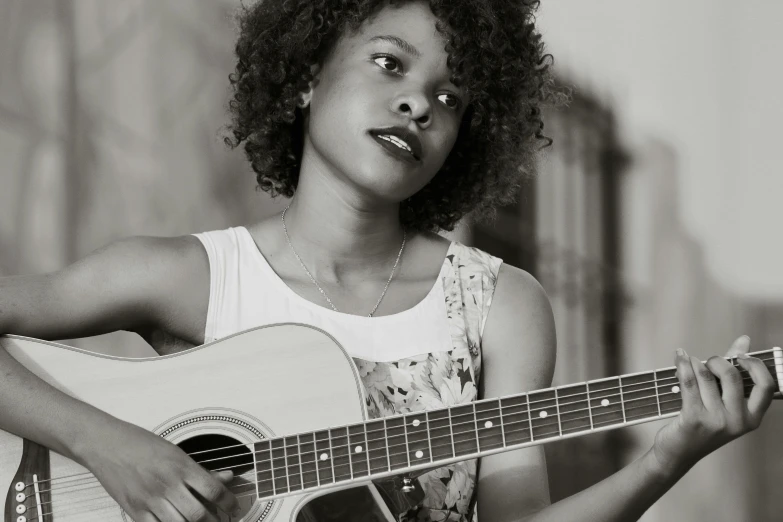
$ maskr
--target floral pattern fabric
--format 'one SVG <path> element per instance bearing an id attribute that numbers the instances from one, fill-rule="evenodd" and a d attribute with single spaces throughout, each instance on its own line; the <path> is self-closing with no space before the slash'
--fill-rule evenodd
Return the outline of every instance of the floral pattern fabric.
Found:
<path id="1" fill-rule="evenodd" d="M 443 279 L 446 309 L 453 349 L 447 352 L 434 352 L 415 356 L 392 362 L 376 362 L 354 358 L 365 388 L 367 409 L 371 418 L 436 409 L 475 401 L 481 370 L 481 336 L 494 291 L 501 260 L 482 251 L 456 242 L 445 261 L 451 265 Z M 452 464 L 429 471 L 417 478 L 425 494 L 423 501 L 403 515 L 402 522 L 477 522 L 475 506 L 476 500 L 477 460 L 473 459 Z"/>

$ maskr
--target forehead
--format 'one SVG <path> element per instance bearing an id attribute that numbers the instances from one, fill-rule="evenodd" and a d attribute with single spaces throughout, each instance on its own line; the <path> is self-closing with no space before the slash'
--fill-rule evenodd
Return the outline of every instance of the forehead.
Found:
<path id="1" fill-rule="evenodd" d="M 414 49 L 408 49 L 409 54 L 419 57 L 435 57 L 442 58 L 445 62 L 447 37 L 436 30 L 436 24 L 440 21 L 431 11 L 427 2 L 413 1 L 394 6 L 386 5 L 373 15 L 362 23 L 355 33 L 344 35 L 343 41 L 351 48 L 367 45 L 373 42 L 385 41 L 393 44 L 393 40 L 377 37 L 388 35 L 399 38 L 398 47 L 404 47 L 409 43 Z"/>

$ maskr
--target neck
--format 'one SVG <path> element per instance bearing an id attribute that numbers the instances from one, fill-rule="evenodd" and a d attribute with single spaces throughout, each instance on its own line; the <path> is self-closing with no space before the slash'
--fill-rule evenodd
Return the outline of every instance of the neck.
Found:
<path id="1" fill-rule="evenodd" d="M 285 224 L 295 250 L 319 280 L 339 282 L 349 273 L 364 278 L 379 267 L 387 271 L 389 262 L 399 251 L 403 236 L 403 229 L 399 222 L 399 203 L 368 203 L 357 198 L 340 197 L 332 188 L 311 178 L 306 184 L 303 178 L 285 215 Z"/>

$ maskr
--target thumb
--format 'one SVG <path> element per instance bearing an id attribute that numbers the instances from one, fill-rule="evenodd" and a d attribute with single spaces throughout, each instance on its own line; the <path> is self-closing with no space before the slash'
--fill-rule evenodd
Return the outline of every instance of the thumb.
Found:
<path id="1" fill-rule="evenodd" d="M 726 357 L 730 357 L 735 356 L 741 353 L 748 353 L 750 346 L 750 338 L 746 335 L 744 335 L 735 340 L 728 352 L 726 353 Z"/>

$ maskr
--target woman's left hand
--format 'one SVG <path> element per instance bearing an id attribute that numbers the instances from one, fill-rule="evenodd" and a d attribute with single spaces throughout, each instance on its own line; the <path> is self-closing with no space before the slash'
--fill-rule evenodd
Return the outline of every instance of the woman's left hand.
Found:
<path id="1" fill-rule="evenodd" d="M 771 402 L 774 392 L 778 390 L 768 369 L 761 360 L 746 355 L 749 350 L 750 340 L 747 336 L 742 336 L 734 342 L 726 357 L 737 356 L 739 365 L 748 372 L 754 383 L 749 399 L 745 398 L 743 377 L 740 371 L 722 357 L 712 356 L 705 364 L 683 352 L 676 357 L 677 374 L 680 385 L 682 404 L 681 414 L 657 433 L 652 451 L 664 474 L 689 468 L 702 458 L 721 446 L 758 427 Z M 722 396 L 718 389 L 716 378 L 720 380 Z"/>

